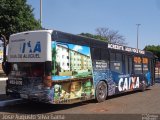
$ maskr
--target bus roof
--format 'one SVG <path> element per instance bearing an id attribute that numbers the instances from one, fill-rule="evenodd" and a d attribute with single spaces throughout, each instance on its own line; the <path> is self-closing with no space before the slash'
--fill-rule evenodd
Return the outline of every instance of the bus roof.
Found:
<path id="1" fill-rule="evenodd" d="M 37 32 L 47 32 L 51 34 L 52 34 L 52 39 L 60 42 L 71 42 L 71 43 L 83 45 L 88 46 L 92 46 L 96 47 L 107 48 L 115 50 L 117 49 L 111 48 L 109 48 L 108 45 L 111 44 L 117 46 L 123 46 L 124 48 L 137 49 L 135 48 L 134 48 L 123 45 L 113 43 L 109 43 L 104 41 L 102 41 L 98 39 L 90 38 L 85 36 L 77 35 L 73 34 L 60 31 L 56 30 L 46 29 L 44 30 L 40 30 L 28 31 L 17 33 L 11 35 L 10 37 L 12 37 L 19 34 L 25 34 Z M 145 55 L 150 56 L 150 57 L 154 55 L 151 52 L 145 51 Z M 143 52 L 143 50 L 139 50 L 142 52 Z"/>
<path id="2" fill-rule="evenodd" d="M 77 44 L 88 46 L 103 48 L 107 48 L 109 49 L 121 51 L 130 53 L 137 54 L 145 55 L 149 57 L 153 57 L 153 53 L 143 50 L 138 49 L 138 50 L 136 49 L 138 48 L 129 47 L 125 45 L 116 44 L 112 43 L 110 43 L 96 39 L 92 38 L 90 38 L 83 36 L 79 35 L 75 35 L 73 34 L 60 31 L 54 30 L 52 34 L 52 39 L 58 42 L 63 42 Z M 137 50 L 138 52 L 136 52 Z"/>
<path id="3" fill-rule="evenodd" d="M 25 34 L 37 32 L 47 32 L 51 34 L 53 31 L 54 30 L 35 30 L 31 31 L 27 31 L 16 33 L 12 34 L 10 37 L 21 34 Z"/>

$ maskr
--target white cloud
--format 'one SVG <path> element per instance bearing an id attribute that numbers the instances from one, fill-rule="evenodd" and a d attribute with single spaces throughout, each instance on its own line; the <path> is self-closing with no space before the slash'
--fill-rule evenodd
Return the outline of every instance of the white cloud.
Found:
<path id="1" fill-rule="evenodd" d="M 81 46 L 77 45 L 74 45 L 76 46 L 72 49 L 75 51 L 81 51 L 83 48 Z"/>

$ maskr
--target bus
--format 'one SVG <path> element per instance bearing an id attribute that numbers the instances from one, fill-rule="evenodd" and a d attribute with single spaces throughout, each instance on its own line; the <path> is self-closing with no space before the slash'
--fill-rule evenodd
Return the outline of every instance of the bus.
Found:
<path id="1" fill-rule="evenodd" d="M 13 97 L 19 97 L 23 99 L 48 103 L 55 104 L 65 104 L 78 102 L 92 99 L 96 99 L 99 103 L 105 101 L 108 96 L 139 90 L 144 91 L 148 87 L 154 85 L 154 57 L 152 53 L 145 51 L 121 45 L 109 43 L 94 39 L 71 34 L 55 30 L 38 30 L 34 31 L 30 31 L 18 33 L 11 35 L 9 39 L 7 60 L 5 62 L 4 67 L 6 71 L 8 78 L 6 82 L 6 94 Z"/>

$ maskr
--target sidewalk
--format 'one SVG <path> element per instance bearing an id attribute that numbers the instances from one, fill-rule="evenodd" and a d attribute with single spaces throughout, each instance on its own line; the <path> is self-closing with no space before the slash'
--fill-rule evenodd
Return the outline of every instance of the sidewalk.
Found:
<path id="1" fill-rule="evenodd" d="M 4 72 L 1 70 L 0 71 L 0 81 L 6 81 L 8 79 Z"/>
<path id="2" fill-rule="evenodd" d="M 1 78 L 0 76 L 0 81 L 5 81 L 9 78 L 5 77 Z"/>

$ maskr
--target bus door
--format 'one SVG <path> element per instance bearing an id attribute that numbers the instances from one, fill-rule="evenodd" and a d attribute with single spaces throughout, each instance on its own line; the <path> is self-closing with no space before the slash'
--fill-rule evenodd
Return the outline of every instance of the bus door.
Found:
<path id="1" fill-rule="evenodd" d="M 151 74 L 151 78 L 152 82 L 151 80 L 152 86 L 155 82 L 155 66 L 153 58 L 151 61 L 150 59 L 150 66 Z"/>

